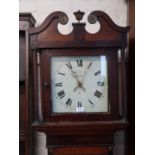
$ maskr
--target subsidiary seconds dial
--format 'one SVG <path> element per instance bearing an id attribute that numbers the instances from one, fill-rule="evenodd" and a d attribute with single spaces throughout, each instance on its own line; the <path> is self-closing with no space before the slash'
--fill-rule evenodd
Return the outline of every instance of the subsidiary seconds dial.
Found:
<path id="1" fill-rule="evenodd" d="M 52 92 L 52 112 L 59 113 L 90 112 L 108 112 L 108 83 L 107 64 L 107 60 L 106 56 L 78 56 L 76 57 L 52 57 L 51 60 L 51 76 L 52 88 L 51 86 Z"/>

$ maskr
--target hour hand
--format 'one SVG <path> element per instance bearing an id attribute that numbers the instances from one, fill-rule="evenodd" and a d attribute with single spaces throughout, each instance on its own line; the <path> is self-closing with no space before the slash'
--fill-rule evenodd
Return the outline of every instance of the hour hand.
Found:
<path id="1" fill-rule="evenodd" d="M 85 93 L 86 90 L 83 86 L 82 81 L 81 83 L 78 79 L 78 86 L 74 88 L 74 92 L 79 88 L 81 88 Z"/>
<path id="2" fill-rule="evenodd" d="M 82 86 L 80 87 L 78 86 L 74 88 L 74 92 L 76 92 L 76 90 L 80 88 L 81 89 L 85 92 L 86 92 L 86 89 Z"/>

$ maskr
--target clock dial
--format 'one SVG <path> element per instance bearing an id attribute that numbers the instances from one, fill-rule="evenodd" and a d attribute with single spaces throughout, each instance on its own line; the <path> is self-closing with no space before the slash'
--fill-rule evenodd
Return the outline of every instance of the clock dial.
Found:
<path id="1" fill-rule="evenodd" d="M 51 79 L 52 87 L 51 85 L 52 91 L 51 95 L 52 99 L 52 112 L 59 113 L 63 113 L 69 112 L 67 113 L 82 112 L 108 112 L 108 83 L 107 78 L 108 80 L 107 67 L 107 60 L 106 56 L 79 56 L 75 57 L 52 57 L 51 60 Z"/>

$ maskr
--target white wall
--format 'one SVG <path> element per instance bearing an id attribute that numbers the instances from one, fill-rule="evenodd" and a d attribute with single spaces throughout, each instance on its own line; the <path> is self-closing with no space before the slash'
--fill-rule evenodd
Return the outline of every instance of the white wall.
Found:
<path id="1" fill-rule="evenodd" d="M 100 10 L 106 12 L 112 19 L 115 23 L 121 26 L 126 26 L 128 21 L 128 7 L 127 0 L 20 0 L 19 3 L 19 11 L 22 12 L 31 12 L 37 21 L 36 26 L 40 25 L 44 20 L 51 12 L 58 11 L 62 11 L 66 13 L 69 17 L 69 23 L 65 26 L 59 26 L 61 32 L 64 33 L 69 33 L 72 29 L 71 23 L 76 21 L 73 12 L 79 10 L 83 11 L 86 13 L 84 17 L 82 22 L 86 22 L 87 24 L 86 29 L 90 32 L 96 32 L 100 25 L 96 24 L 96 26 L 88 24 L 87 21 L 87 17 L 89 13 L 96 10 Z M 36 137 L 37 138 L 36 145 L 35 149 L 36 155 L 47 155 L 47 151 L 45 147 L 46 143 L 46 139 L 43 133 L 38 133 Z M 123 142 L 121 142 L 122 136 L 123 134 L 118 135 L 116 136 L 117 148 L 115 148 L 115 155 L 121 155 L 123 151 L 120 149 L 123 149 Z"/>
<path id="2" fill-rule="evenodd" d="M 69 23 L 65 26 L 63 28 L 63 32 L 61 33 L 67 33 L 71 32 L 72 28 L 71 23 L 76 21 L 74 16 L 73 13 L 75 11 L 80 10 L 85 12 L 86 13 L 84 17 L 82 22 L 86 22 L 87 24 L 87 17 L 89 13 L 95 10 L 100 10 L 104 11 L 108 14 L 109 14 L 115 23 L 121 26 L 126 26 L 128 18 L 127 17 L 127 11 L 128 9 L 127 0 L 20 0 L 19 7 L 19 11 L 22 12 L 31 12 L 37 21 L 36 26 L 40 25 L 51 12 L 58 11 L 64 11 L 69 17 Z M 96 28 L 93 26 L 89 24 L 88 23 L 86 29 L 90 32 L 96 32 L 98 28 L 99 27 Z"/>

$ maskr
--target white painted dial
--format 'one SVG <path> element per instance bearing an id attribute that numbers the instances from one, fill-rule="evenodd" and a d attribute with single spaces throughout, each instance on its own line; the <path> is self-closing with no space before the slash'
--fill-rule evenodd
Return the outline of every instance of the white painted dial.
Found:
<path id="1" fill-rule="evenodd" d="M 51 85 L 52 90 L 51 94 L 52 98 L 52 111 L 56 113 L 67 113 L 90 112 L 108 112 L 108 83 L 107 64 L 107 60 L 106 56 L 79 56 L 75 57 L 52 57 L 51 60 L 51 79 L 52 87 Z"/>

